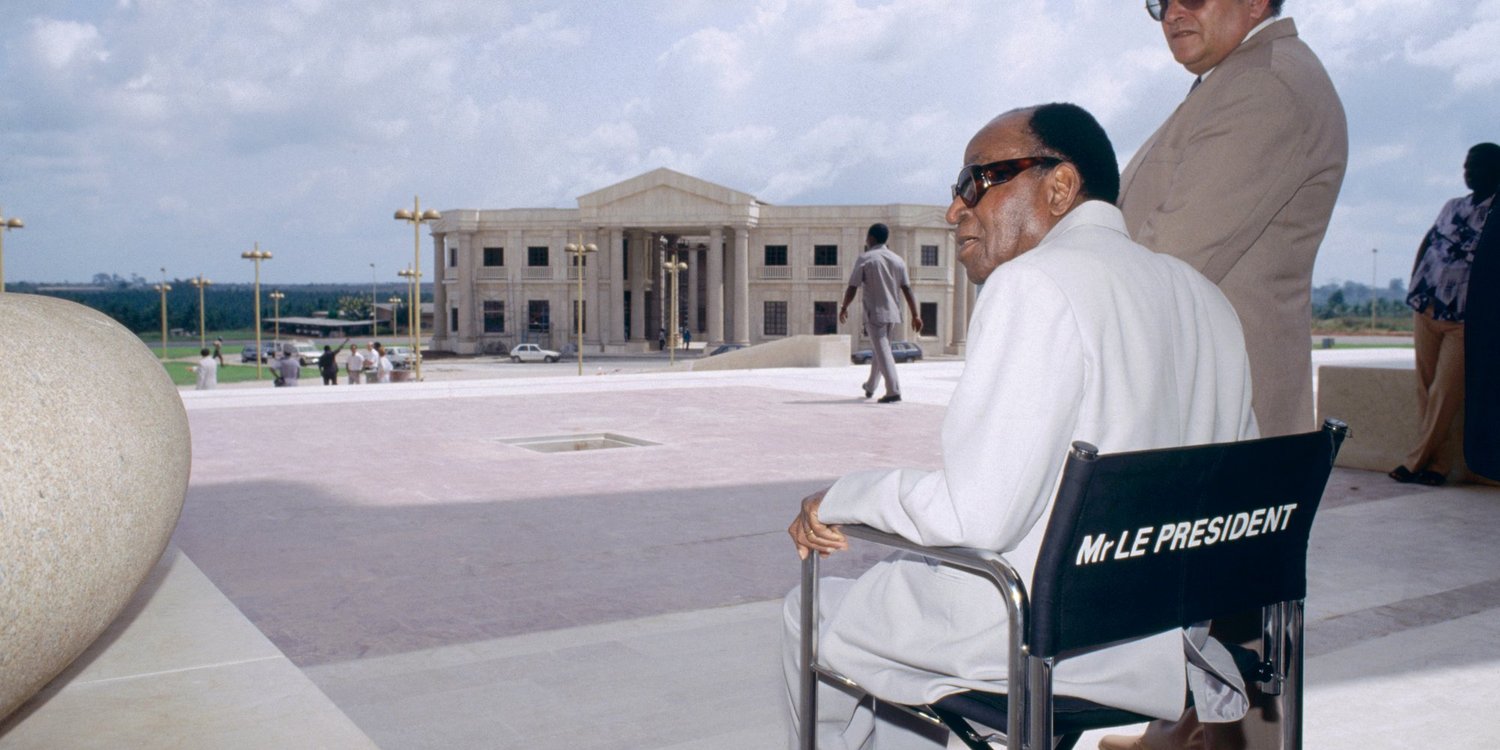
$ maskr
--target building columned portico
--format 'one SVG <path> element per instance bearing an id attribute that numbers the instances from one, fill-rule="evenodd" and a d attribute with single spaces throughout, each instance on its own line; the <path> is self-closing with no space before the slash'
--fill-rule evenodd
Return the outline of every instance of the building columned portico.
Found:
<path id="1" fill-rule="evenodd" d="M 688 269 L 677 274 L 679 321 L 695 342 L 752 344 L 796 334 L 851 333 L 856 350 L 864 339 L 856 307 L 842 331 L 837 322 L 838 305 L 869 225 L 881 221 L 892 229 L 888 246 L 906 260 L 925 327 L 920 336 L 908 331 L 907 338 L 931 353 L 962 352 L 971 287 L 954 257 L 953 233 L 943 218 L 944 206 L 897 204 L 861 206 L 777 206 L 763 203 L 751 195 L 662 168 L 579 197 L 577 209 L 446 209 L 431 227 L 435 248 L 433 349 L 464 354 L 497 353 L 528 340 L 556 348 L 574 340 L 578 314 L 583 315 L 585 352 L 645 351 L 656 347 L 670 320 L 667 262 L 686 261 Z M 581 241 L 598 245 L 599 252 L 581 257 L 564 252 L 566 244 Z M 578 273 L 584 274 L 581 311 L 577 299 Z"/>

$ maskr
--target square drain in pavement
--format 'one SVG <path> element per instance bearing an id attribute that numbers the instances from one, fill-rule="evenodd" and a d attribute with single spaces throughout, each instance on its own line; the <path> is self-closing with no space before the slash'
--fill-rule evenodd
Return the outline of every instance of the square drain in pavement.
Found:
<path id="1" fill-rule="evenodd" d="M 514 446 L 541 453 L 565 453 L 607 449 L 652 446 L 658 443 L 614 433 L 588 433 L 560 436 L 549 436 L 500 439 L 501 443 Z"/>

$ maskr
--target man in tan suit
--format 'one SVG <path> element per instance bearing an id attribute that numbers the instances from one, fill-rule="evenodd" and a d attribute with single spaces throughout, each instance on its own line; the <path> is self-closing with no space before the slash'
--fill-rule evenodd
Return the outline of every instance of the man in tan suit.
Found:
<path id="1" fill-rule="evenodd" d="M 1198 77 L 1186 99 L 1137 153 L 1123 173 L 1120 205 L 1133 239 L 1150 248 L 1184 259 L 1221 287 L 1241 318 L 1252 365 L 1255 413 L 1263 436 L 1271 436 L 1315 429 L 1311 384 L 1310 297 L 1312 267 L 1343 179 L 1347 157 L 1347 130 L 1341 102 L 1318 58 L 1299 38 L 1292 19 L 1278 19 L 1283 0 L 1170 0 L 1159 3 L 1162 28 L 1176 60 Z"/>
<path id="2" fill-rule="evenodd" d="M 1279 18 L 1283 0 L 1148 0 L 1148 12 L 1159 21 L 1174 58 L 1196 77 L 1186 99 L 1136 154 L 1122 175 L 1120 206 L 1132 239 L 1154 250 L 1183 258 L 1223 289 L 1241 320 L 1252 369 L 1253 409 L 1263 437 L 1314 430 L 1310 345 L 1310 290 L 1313 265 L 1343 179 L 1347 158 L 1347 126 L 1339 97 L 1317 56 L 1299 39 L 1293 20 Z M 1111 737 L 1100 743 L 1101 750 L 1191 748 L 1278 748 L 1279 733 L 1272 717 L 1257 710 L 1240 725 L 1199 725 L 1191 709 L 1177 724 L 1155 722 L 1142 738 Z M 1258 632 L 1258 615 L 1248 615 L 1243 622 L 1216 623 L 1216 634 L 1227 640 L 1251 640 Z"/>

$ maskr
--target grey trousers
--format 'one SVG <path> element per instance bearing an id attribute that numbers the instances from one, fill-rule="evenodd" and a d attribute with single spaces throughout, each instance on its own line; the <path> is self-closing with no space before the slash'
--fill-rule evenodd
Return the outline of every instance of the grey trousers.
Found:
<path id="1" fill-rule="evenodd" d="M 818 696 L 818 750 L 940 750 L 946 746 L 948 733 L 887 705 L 881 704 L 869 696 L 857 695 L 839 687 L 820 682 Z M 800 588 L 793 588 L 784 602 L 783 666 L 790 723 L 788 746 L 792 750 L 798 749 L 798 728 L 804 718 L 799 715 L 800 705 Z M 826 615 L 835 611 L 854 582 L 851 578 L 822 577 L 819 581 L 819 612 L 825 616 L 819 624 L 827 624 Z"/>
<path id="2" fill-rule="evenodd" d="M 900 324 L 874 323 L 866 321 L 866 330 L 872 345 L 871 372 L 864 386 L 864 391 L 873 393 L 879 385 L 882 377 L 884 378 L 886 395 L 900 395 L 900 388 L 890 342 L 891 335 L 895 333 Z"/>

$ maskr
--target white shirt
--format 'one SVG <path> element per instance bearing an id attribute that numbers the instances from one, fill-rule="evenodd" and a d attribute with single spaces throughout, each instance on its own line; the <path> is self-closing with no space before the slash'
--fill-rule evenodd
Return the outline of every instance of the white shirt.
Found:
<path id="1" fill-rule="evenodd" d="M 218 362 L 211 355 L 200 360 L 197 365 L 196 372 L 197 377 L 196 390 L 206 390 L 214 388 L 217 383 L 217 376 Z"/>
<path id="2" fill-rule="evenodd" d="M 826 523 L 861 523 L 929 545 L 956 545 L 1000 551 L 1029 583 L 1066 452 L 1073 440 L 1085 440 L 1108 452 L 1235 440 L 1255 436 L 1248 361 L 1238 320 L 1226 298 L 1210 281 L 1181 261 L 1130 242 L 1119 209 L 1096 200 L 1075 208 L 1032 250 L 995 269 L 975 302 L 969 331 L 967 365 L 948 406 L 941 433 L 942 468 L 874 470 L 844 476 L 828 491 L 818 512 Z M 926 703 L 965 689 L 1005 691 L 1007 653 L 1005 611 L 993 586 L 977 576 L 901 555 L 877 565 L 856 581 L 837 610 L 826 617 L 821 659 L 880 697 L 903 703 Z M 1186 685 L 1182 635 L 1173 631 L 1064 661 L 1055 670 L 1056 691 L 1166 719 L 1181 715 Z"/>

